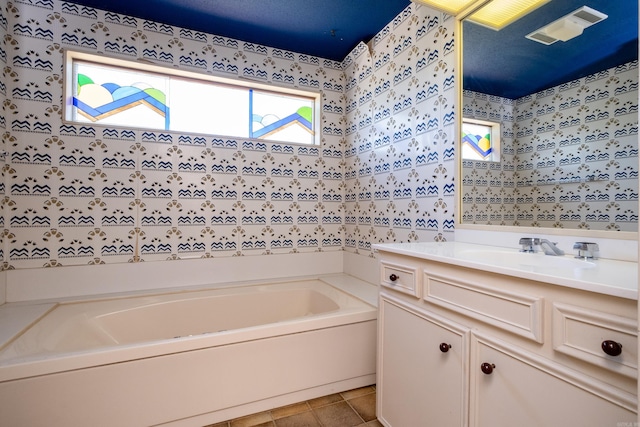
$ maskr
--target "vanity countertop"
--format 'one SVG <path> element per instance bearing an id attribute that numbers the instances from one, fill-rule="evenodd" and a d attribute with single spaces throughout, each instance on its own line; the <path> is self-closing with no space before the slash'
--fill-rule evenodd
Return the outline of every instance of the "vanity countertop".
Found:
<path id="1" fill-rule="evenodd" d="M 579 260 L 570 255 L 559 257 L 545 255 L 541 253 L 521 253 L 518 249 L 459 242 L 421 242 L 417 243 L 393 243 L 372 245 L 378 251 L 392 253 L 476 269 L 583 290 L 624 298 L 638 300 L 638 263 L 634 262 L 603 259 L 588 261 Z"/>

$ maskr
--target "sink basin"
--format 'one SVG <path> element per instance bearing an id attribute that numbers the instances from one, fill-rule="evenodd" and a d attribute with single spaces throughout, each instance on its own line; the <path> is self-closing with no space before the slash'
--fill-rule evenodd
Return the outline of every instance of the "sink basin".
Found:
<path id="1" fill-rule="evenodd" d="M 467 250 L 460 252 L 460 257 L 470 261 L 476 261 L 484 264 L 488 264 L 532 270 L 541 271 L 552 269 L 584 269 L 595 268 L 596 264 L 591 261 L 581 259 L 577 259 L 570 256 L 550 256 L 543 253 L 528 253 L 504 250 L 489 249 L 485 250 Z"/>

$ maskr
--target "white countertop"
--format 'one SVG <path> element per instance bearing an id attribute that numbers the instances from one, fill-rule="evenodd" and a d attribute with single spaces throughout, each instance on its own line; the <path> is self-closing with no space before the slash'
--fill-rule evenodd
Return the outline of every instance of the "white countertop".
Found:
<path id="1" fill-rule="evenodd" d="M 376 244 L 372 247 L 379 251 L 404 255 L 502 274 L 537 281 L 624 298 L 638 300 L 638 263 L 634 262 L 603 259 L 589 261 L 586 268 L 581 267 L 571 254 L 560 257 L 547 256 L 542 253 L 528 254 L 521 253 L 516 249 L 460 242 L 422 242 L 418 243 L 400 243 Z M 528 261 L 523 263 L 513 262 L 519 257 L 533 257 L 521 259 Z M 489 256 L 475 256 L 485 251 Z M 566 260 L 567 266 L 561 265 Z"/>

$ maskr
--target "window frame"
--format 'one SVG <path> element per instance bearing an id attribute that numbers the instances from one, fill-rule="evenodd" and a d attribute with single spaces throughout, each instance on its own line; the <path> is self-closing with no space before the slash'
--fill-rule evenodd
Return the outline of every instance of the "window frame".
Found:
<path id="1" fill-rule="evenodd" d="M 265 143 L 288 144 L 306 146 L 320 146 L 322 139 L 320 122 L 321 118 L 321 93 L 312 91 L 269 84 L 259 82 L 239 76 L 237 79 L 219 76 L 209 72 L 205 73 L 187 70 L 155 64 L 143 59 L 135 61 L 68 49 L 65 49 L 63 72 L 63 94 L 64 98 L 62 116 L 63 123 L 72 125 L 89 126 L 104 128 L 114 127 L 122 129 L 123 125 L 114 125 L 77 121 L 73 121 L 74 73 L 73 64 L 75 60 L 110 67 L 116 67 L 173 78 L 185 79 L 202 83 L 210 82 L 215 84 L 287 96 L 308 98 L 313 100 L 314 109 L 313 114 L 313 124 L 314 132 L 312 144 L 302 142 L 280 141 L 273 139 L 262 139 L 243 136 L 195 132 L 167 129 L 127 126 L 126 129 L 154 132 L 164 132 L 215 137 L 220 137 Z"/>

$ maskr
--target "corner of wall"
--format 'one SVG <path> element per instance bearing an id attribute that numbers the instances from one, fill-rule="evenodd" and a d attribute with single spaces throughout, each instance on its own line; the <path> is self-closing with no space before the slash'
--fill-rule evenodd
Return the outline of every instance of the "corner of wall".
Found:
<path id="1" fill-rule="evenodd" d="M 7 274 L 6 276 L 6 271 L 2 271 L 1 273 L 0 271 L 0 305 L 6 303 L 6 285 L 7 279 L 6 281 Z"/>
<path id="2" fill-rule="evenodd" d="M 377 258 L 372 257 L 345 251 L 343 257 L 343 272 L 357 278 L 376 285 L 379 281 L 378 273 Z"/>

